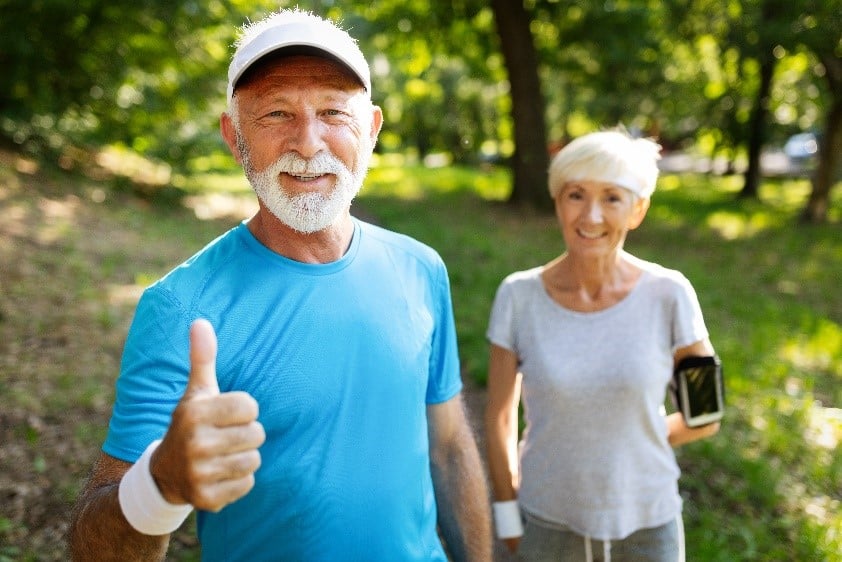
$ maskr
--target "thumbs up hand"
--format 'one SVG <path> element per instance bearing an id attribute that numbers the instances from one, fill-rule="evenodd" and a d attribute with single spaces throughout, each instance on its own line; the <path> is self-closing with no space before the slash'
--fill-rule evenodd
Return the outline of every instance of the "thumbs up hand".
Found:
<path id="1" fill-rule="evenodd" d="M 186 389 L 173 414 L 171 423 L 160 445 L 153 455 L 150 464 L 150 471 L 163 497 L 172 504 L 191 504 L 197 509 L 217 511 L 248 493 L 254 485 L 254 473 L 260 466 L 260 455 L 257 449 L 265 441 L 265 433 L 261 424 L 257 422 L 258 404 L 248 393 L 239 391 L 220 393 L 216 376 L 217 339 L 212 326 L 205 319 L 194 321 L 190 331 L 190 358 L 191 368 Z"/>

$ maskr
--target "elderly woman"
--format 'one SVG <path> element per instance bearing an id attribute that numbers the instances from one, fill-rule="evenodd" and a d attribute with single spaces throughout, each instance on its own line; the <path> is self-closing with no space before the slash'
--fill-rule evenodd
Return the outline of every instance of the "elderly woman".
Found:
<path id="1" fill-rule="evenodd" d="M 622 249 L 628 232 L 642 225 L 656 184 L 660 146 L 651 140 L 631 138 L 623 131 L 602 131 L 576 138 L 553 158 L 549 173 L 549 187 L 566 250 L 547 264 L 508 275 L 497 291 L 489 323 L 490 358 L 486 423 L 488 455 L 498 536 L 523 560 L 583 560 L 674 562 L 684 559 L 681 501 L 677 485 L 679 471 L 672 447 L 717 433 L 718 422 L 691 429 L 678 412 L 665 416 L 663 405 L 675 365 L 685 357 L 714 355 L 695 290 L 683 274 L 633 256 Z M 518 411 L 522 389 L 526 426 L 518 460 Z"/>

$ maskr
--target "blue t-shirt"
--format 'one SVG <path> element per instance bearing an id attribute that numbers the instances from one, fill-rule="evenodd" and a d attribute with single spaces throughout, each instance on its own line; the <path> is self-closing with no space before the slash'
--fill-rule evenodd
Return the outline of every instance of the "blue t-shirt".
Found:
<path id="1" fill-rule="evenodd" d="M 294 561 L 381 560 L 446 560 L 436 531 L 437 517 L 430 467 L 426 406 L 450 399 L 461 390 L 455 332 L 448 277 L 442 260 L 432 249 L 406 237 L 356 220 L 352 244 L 341 260 L 326 264 L 305 264 L 282 257 L 259 243 L 243 223 L 225 234 L 144 292 L 126 341 L 112 418 L 103 451 L 117 458 L 133 463 L 151 441 L 165 434 L 173 410 L 184 391 L 189 370 L 189 326 L 198 317 L 209 319 L 218 335 L 217 375 L 221 391 L 244 390 L 256 398 L 267 437 L 261 449 L 262 464 L 250 493 L 217 513 L 199 512 L 197 522 L 204 560 Z"/>

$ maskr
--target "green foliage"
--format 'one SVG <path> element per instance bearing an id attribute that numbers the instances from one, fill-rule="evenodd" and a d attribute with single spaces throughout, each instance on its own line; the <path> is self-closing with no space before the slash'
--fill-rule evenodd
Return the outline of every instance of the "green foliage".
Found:
<path id="1" fill-rule="evenodd" d="M 666 127 L 669 132 L 675 113 L 665 114 L 665 103 L 670 96 L 663 78 L 663 69 L 671 60 L 663 44 L 670 32 L 663 26 L 664 10 L 662 3 L 657 1 L 592 3 L 570 2 L 540 2 L 535 7 L 533 31 L 536 42 L 542 53 L 543 78 L 550 104 L 552 140 L 564 139 L 591 131 L 595 126 L 621 123 L 652 133 Z M 567 122 L 577 114 L 589 122 L 586 131 Z"/>
<path id="2" fill-rule="evenodd" d="M 63 152 L 68 144 L 101 145 L 114 144 L 126 146 L 141 154 L 179 164 L 220 146 L 216 125 L 219 112 L 223 109 L 226 71 L 237 29 L 258 6 L 259 2 L 196 2 L 189 0 L 98 1 L 43 0 L 30 2 L 4 0 L 0 2 L 0 62 L 5 70 L 0 77 L 0 133 L 31 152 Z"/>
<path id="3" fill-rule="evenodd" d="M 769 124 L 766 143 L 781 143 L 786 136 L 800 130 L 819 129 L 825 118 L 823 108 L 829 107 L 831 96 L 821 76 L 828 71 L 817 59 L 821 54 L 841 50 L 842 14 L 840 1 L 820 2 L 809 0 L 757 0 L 738 2 L 672 0 L 664 3 L 664 18 L 672 32 L 667 34 L 668 41 L 680 50 L 681 57 L 666 63 L 666 77 L 678 87 L 669 90 L 684 94 L 684 114 L 703 134 L 715 136 L 717 141 L 711 148 L 711 154 L 721 149 L 733 156 L 733 150 L 746 144 L 748 137 L 747 124 L 759 83 L 759 68 L 763 61 L 774 60 L 776 68 L 774 89 L 764 102 L 775 117 Z M 678 67 L 682 62 L 691 64 L 691 71 Z"/>
<path id="4" fill-rule="evenodd" d="M 118 145 L 185 170 L 192 160 L 224 149 L 217 131 L 217 117 L 224 108 L 225 74 L 237 26 L 277 8 L 297 6 L 323 13 L 351 29 L 372 62 L 376 102 L 383 106 L 389 124 L 380 141 L 383 152 L 410 152 L 420 159 L 440 153 L 457 162 L 507 158 L 513 154 L 510 91 L 491 8 L 479 0 L 440 3 L 387 1 L 375 2 L 233 0 L 208 2 L 147 0 L 140 1 L 0 0 L 0 135 L 28 150 L 66 154 L 68 145 Z M 773 52 L 780 66 L 769 104 L 778 126 L 771 128 L 769 140 L 779 141 L 796 129 L 819 128 L 831 96 L 822 78 L 824 57 L 840 57 L 840 2 L 811 0 L 759 2 L 668 1 L 582 3 L 565 0 L 536 0 L 525 3 L 532 16 L 532 36 L 541 57 L 540 70 L 547 104 L 546 116 L 551 142 L 617 123 L 661 136 L 668 147 L 692 141 L 700 134 L 715 141 L 708 148 L 733 154 L 745 141 L 745 125 L 757 79 L 757 53 Z"/>

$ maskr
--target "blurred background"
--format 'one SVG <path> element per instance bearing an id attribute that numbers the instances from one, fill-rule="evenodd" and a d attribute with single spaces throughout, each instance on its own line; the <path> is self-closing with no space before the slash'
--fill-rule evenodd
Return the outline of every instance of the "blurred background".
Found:
<path id="1" fill-rule="evenodd" d="M 366 184 L 352 212 L 425 241 L 443 254 L 451 275 L 466 390 L 475 418 L 482 414 L 487 364 L 484 333 L 493 294 L 503 275 L 547 261 L 563 250 L 546 188 L 546 169 L 552 154 L 577 135 L 620 124 L 636 135 L 655 137 L 663 146 L 662 175 L 644 226 L 629 236 L 628 251 L 684 272 L 695 285 L 726 374 L 729 412 L 719 436 L 679 450 L 689 561 L 842 561 L 842 290 L 842 0 L 470 0 L 286 1 L 226 0 L 0 0 L 0 562 L 67 560 L 64 539 L 70 510 L 105 434 L 123 342 L 142 288 L 254 211 L 254 197 L 218 134 L 218 117 L 225 108 L 226 72 L 239 26 L 278 8 L 299 6 L 336 20 L 356 38 L 371 64 L 374 101 L 384 109 L 384 125 Z M 193 519 L 172 538 L 171 560 L 198 560 Z"/>

